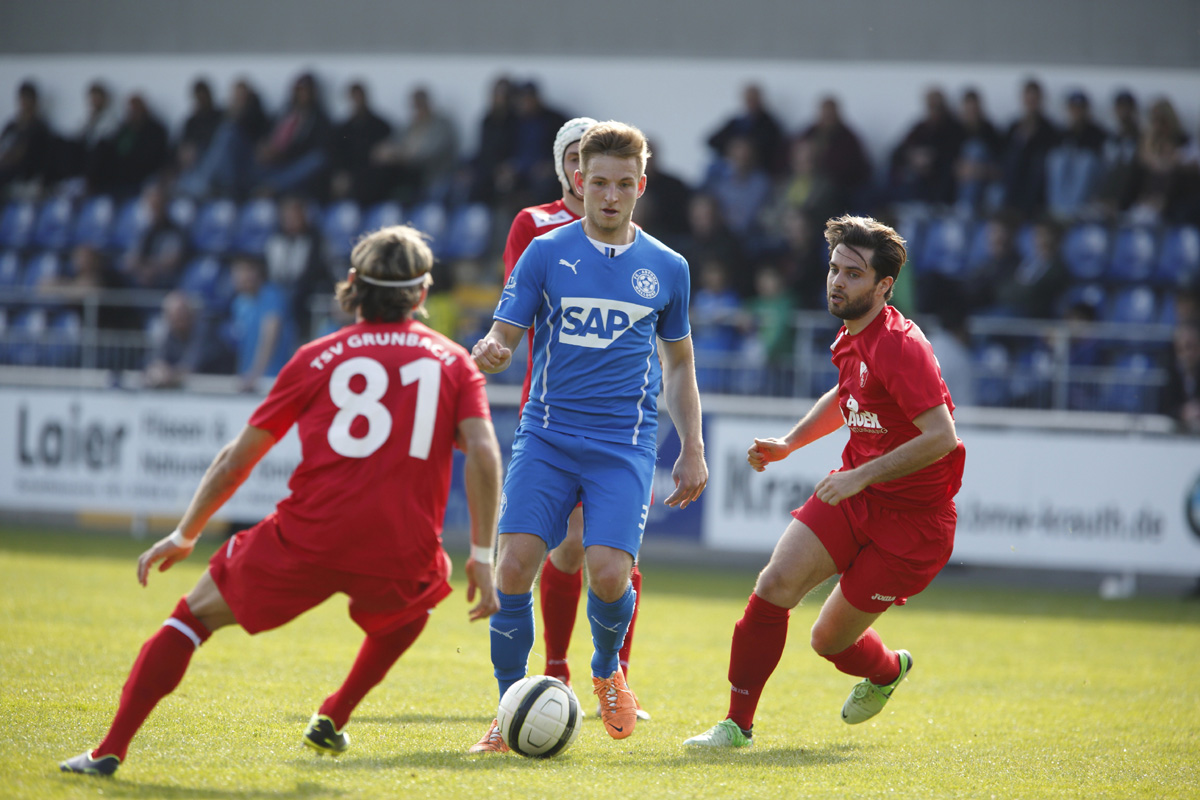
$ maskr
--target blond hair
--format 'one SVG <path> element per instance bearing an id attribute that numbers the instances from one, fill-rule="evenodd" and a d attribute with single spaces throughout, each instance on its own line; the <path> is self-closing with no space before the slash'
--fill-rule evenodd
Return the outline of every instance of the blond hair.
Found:
<path id="1" fill-rule="evenodd" d="M 636 160 L 638 175 L 644 174 L 647 161 L 651 155 L 645 135 L 637 127 L 619 122 L 611 120 L 592 125 L 583 135 L 580 141 L 580 171 L 586 174 L 589 160 L 593 157 L 602 155 L 620 158 L 632 158 Z"/>

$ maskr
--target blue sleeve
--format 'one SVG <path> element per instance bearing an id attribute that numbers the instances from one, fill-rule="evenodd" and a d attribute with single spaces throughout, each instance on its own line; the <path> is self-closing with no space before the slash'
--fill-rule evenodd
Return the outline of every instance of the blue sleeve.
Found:
<path id="1" fill-rule="evenodd" d="M 494 319 L 519 327 L 529 329 L 534 323 L 536 313 L 543 301 L 542 292 L 544 283 L 545 267 L 539 244 L 535 239 L 526 249 L 518 261 L 502 291 L 501 297 L 494 315 Z"/>
<path id="2" fill-rule="evenodd" d="M 665 341 L 679 341 L 690 336 L 689 308 L 690 288 L 690 275 L 686 260 L 681 255 L 678 259 L 676 273 L 672 282 L 672 291 L 667 305 L 659 316 L 657 327 L 657 335 Z"/>

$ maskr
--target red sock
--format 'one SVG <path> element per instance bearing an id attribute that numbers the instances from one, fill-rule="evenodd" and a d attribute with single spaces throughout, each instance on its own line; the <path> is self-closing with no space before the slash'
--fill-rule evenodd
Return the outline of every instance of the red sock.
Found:
<path id="1" fill-rule="evenodd" d="M 572 573 L 564 573 L 554 566 L 548 555 L 542 571 L 539 594 L 543 623 L 543 634 L 546 657 L 545 674 L 569 683 L 568 650 L 577 614 L 582 585 L 582 570 Z"/>
<path id="2" fill-rule="evenodd" d="M 850 675 L 866 678 L 876 685 L 885 685 L 895 680 L 899 675 L 900 670 L 899 659 L 896 653 L 884 646 L 878 633 L 872 628 L 868 628 L 851 647 L 836 654 L 823 656 L 839 670 Z"/>
<path id="3" fill-rule="evenodd" d="M 338 731 L 342 730 L 348 722 L 352 713 L 368 692 L 383 680 L 392 666 L 417 638 L 429 619 L 429 614 L 422 614 L 418 619 L 395 631 L 379 636 L 367 636 L 361 647 L 352 669 L 340 688 L 323 702 L 318 713 L 329 717 Z"/>
<path id="4" fill-rule="evenodd" d="M 790 611 L 764 600 L 752 593 L 743 616 L 735 625 L 728 676 L 731 684 L 731 697 L 728 716 L 743 729 L 750 729 L 765 684 L 779 662 L 785 647 Z"/>
<path id="5" fill-rule="evenodd" d="M 635 603 L 632 617 L 625 636 L 624 642 L 619 652 L 619 663 L 627 679 L 628 678 L 630 653 L 641 597 L 642 575 L 635 561 L 631 573 L 631 582 L 635 595 Z"/>
<path id="6" fill-rule="evenodd" d="M 105 739 L 93 750 L 96 757 L 115 755 L 124 762 L 130 742 L 158 702 L 176 688 L 184 675 L 193 653 L 212 633 L 194 617 L 187 605 L 186 599 L 181 598 L 171 616 L 163 625 L 143 646 L 123 687 L 117 712 Z"/>

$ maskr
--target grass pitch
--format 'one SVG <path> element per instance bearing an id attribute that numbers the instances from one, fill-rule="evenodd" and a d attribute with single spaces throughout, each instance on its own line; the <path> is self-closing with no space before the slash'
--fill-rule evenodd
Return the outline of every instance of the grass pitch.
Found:
<path id="1" fill-rule="evenodd" d="M 300 745 L 301 730 L 321 700 L 342 681 L 361 640 L 338 597 L 279 630 L 251 638 L 235 628 L 219 632 L 198 652 L 180 688 L 157 707 L 113 780 L 59 774 L 56 762 L 95 745 L 107 729 L 122 684 L 139 648 L 196 580 L 217 543 L 204 543 L 192 559 L 138 587 L 134 562 L 144 544 L 117 537 L 9 528 L 0 532 L 1 796 L 8 798 L 163 798 L 594 797 L 1185 798 L 1200 795 L 1200 604 L 1168 597 L 1101 601 L 1094 595 L 973 587 L 947 580 L 885 615 L 878 626 L 886 642 L 915 652 L 916 669 L 880 717 L 857 727 L 843 725 L 838 712 L 854 681 L 809 651 L 807 637 L 824 589 L 794 612 L 788 649 L 759 706 L 755 748 L 733 752 L 694 752 L 680 743 L 724 717 L 729 638 L 753 583 L 753 573 L 683 570 L 648 562 L 630 680 L 653 717 L 624 742 L 610 740 L 592 715 L 571 751 L 547 761 L 466 755 L 493 716 L 496 699 L 485 624 L 467 624 L 463 585 L 439 607 L 422 637 L 359 709 L 349 728 L 353 748 L 341 758 L 318 757 Z M 581 613 L 572 654 L 582 700 L 590 715 L 595 700 L 584 690 L 591 642 Z M 539 646 L 530 667 L 543 668 Z"/>

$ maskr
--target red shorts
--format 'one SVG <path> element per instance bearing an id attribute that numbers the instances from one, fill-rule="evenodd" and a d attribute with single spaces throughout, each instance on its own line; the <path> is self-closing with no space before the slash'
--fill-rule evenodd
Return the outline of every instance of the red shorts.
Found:
<path id="1" fill-rule="evenodd" d="M 841 576 L 840 583 L 843 594 L 853 607 L 868 613 L 882 612 L 892 604 L 901 605 L 928 586 L 951 556 L 957 517 L 953 500 L 931 511 L 907 511 L 885 508 L 861 493 L 832 506 L 813 496 L 800 508 L 793 511 L 792 516 L 812 530 L 832 557 Z"/>
<path id="2" fill-rule="evenodd" d="M 250 529 L 237 533 L 211 557 L 209 564 L 210 573 L 238 623 L 251 634 L 269 630 L 284 624 L 338 592 L 349 595 L 349 615 L 367 635 L 389 634 L 428 613 L 452 591 L 447 581 L 450 572 L 450 560 L 443 550 L 441 554 L 443 566 L 436 580 L 424 582 L 408 581 L 336 571 L 298 559 L 282 535 L 275 515 L 271 515 Z"/>

